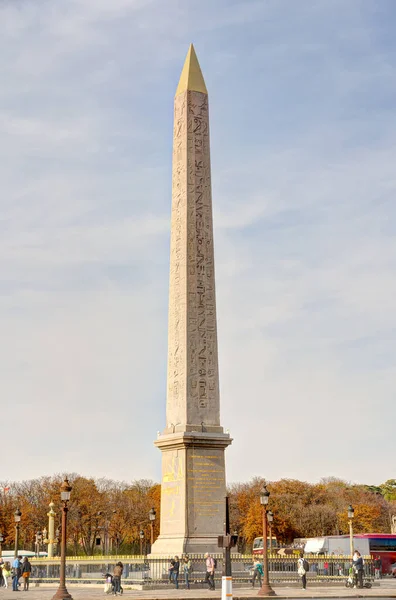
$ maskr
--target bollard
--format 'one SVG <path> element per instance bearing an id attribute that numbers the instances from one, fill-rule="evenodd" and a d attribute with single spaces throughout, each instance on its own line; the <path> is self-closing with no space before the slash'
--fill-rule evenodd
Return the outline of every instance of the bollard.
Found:
<path id="1" fill-rule="evenodd" d="M 223 576 L 222 579 L 222 591 L 221 600 L 228 600 L 232 599 L 233 596 L 232 591 L 232 577 L 230 576 Z"/>

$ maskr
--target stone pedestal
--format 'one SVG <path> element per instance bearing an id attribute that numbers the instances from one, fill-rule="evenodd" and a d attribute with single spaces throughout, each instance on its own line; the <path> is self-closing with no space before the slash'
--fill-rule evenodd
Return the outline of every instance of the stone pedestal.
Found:
<path id="1" fill-rule="evenodd" d="M 216 538 L 224 533 L 225 509 L 225 465 L 224 450 L 232 441 L 229 434 L 197 432 L 187 432 L 163 435 L 154 443 L 162 450 L 162 479 L 160 536 L 153 545 L 152 554 L 177 555 L 210 552 L 219 552 Z"/>

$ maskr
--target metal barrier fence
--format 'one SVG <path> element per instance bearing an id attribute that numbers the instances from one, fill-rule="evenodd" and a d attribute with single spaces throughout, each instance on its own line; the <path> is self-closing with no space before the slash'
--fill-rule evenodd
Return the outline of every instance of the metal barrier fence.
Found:
<path id="1" fill-rule="evenodd" d="M 169 577 L 170 557 L 118 556 L 106 557 L 68 557 L 66 564 L 66 578 L 69 583 L 85 583 L 98 584 L 104 582 L 104 576 L 108 573 L 112 574 L 116 562 L 121 561 L 124 566 L 122 579 L 124 588 L 130 585 L 161 586 L 169 583 Z M 310 581 L 326 583 L 333 582 L 344 582 L 348 576 L 351 561 L 348 556 L 306 557 L 310 565 L 307 575 Z M 274 583 L 290 583 L 297 582 L 299 578 L 297 571 L 297 556 L 280 556 L 272 553 L 269 557 L 269 571 L 270 581 Z M 32 570 L 31 581 L 39 583 L 52 582 L 59 578 L 60 564 L 60 559 L 41 559 L 31 559 Z M 250 583 L 253 575 L 252 569 L 254 559 L 253 555 L 245 555 L 233 554 L 231 559 L 233 579 L 235 583 Z M 204 554 L 190 556 L 193 569 L 189 576 L 189 583 L 198 585 L 204 583 L 206 571 Z M 372 557 L 364 557 L 364 578 L 372 578 L 374 573 Z M 216 554 L 217 564 L 216 577 L 221 578 L 223 565 L 223 554 Z M 182 586 L 184 581 L 183 564 L 180 565 L 179 581 Z"/>

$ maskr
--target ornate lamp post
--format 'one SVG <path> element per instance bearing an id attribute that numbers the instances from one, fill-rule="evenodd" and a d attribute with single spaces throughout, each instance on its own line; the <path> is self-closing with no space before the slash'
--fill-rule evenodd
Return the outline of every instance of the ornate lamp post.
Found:
<path id="1" fill-rule="evenodd" d="M 151 508 L 149 512 L 150 527 L 151 539 L 151 546 L 153 545 L 154 541 L 154 522 L 156 518 L 156 512 L 154 508 Z"/>
<path id="2" fill-rule="evenodd" d="M 66 553 L 67 529 L 67 517 L 68 507 L 67 505 L 70 498 L 72 488 L 66 477 L 61 486 L 61 500 L 63 504 L 62 511 L 61 552 L 60 575 L 60 579 L 59 588 L 51 600 L 72 600 L 72 596 L 68 592 L 66 588 L 65 581 Z"/>
<path id="3" fill-rule="evenodd" d="M 14 557 L 15 559 L 18 555 L 19 534 L 20 525 L 21 517 L 22 514 L 18 507 L 14 513 L 15 527 L 15 542 Z"/>
<path id="4" fill-rule="evenodd" d="M 349 531 L 350 533 L 350 553 L 352 557 L 353 555 L 354 550 L 353 535 L 353 527 L 354 509 L 352 505 L 350 504 L 348 508 Z"/>
<path id="5" fill-rule="evenodd" d="M 4 538 L 1 532 L 0 535 L 0 559 L 2 555 L 2 543 L 4 540 Z"/>
<path id="6" fill-rule="evenodd" d="M 140 554 L 142 557 L 143 553 L 143 547 L 144 535 L 144 531 L 142 530 L 141 529 L 139 533 L 140 541 Z"/>
<path id="7" fill-rule="evenodd" d="M 260 498 L 260 502 L 263 507 L 263 569 L 264 573 L 262 585 L 258 593 L 259 596 L 274 596 L 275 594 L 269 583 L 268 555 L 267 552 L 267 507 L 269 500 L 270 493 L 267 489 L 265 482 L 261 491 Z"/>
<path id="8" fill-rule="evenodd" d="M 272 540 L 272 529 L 273 517 L 273 513 L 272 511 L 268 511 L 267 514 L 267 518 L 269 526 L 269 532 L 270 548 L 270 552 L 272 552 L 273 545 Z"/>

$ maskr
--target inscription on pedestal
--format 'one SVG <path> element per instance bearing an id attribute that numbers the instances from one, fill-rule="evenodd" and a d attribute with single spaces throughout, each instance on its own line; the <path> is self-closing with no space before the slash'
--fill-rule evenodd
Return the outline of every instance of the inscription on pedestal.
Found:
<path id="1" fill-rule="evenodd" d="M 198 448 L 187 451 L 187 497 L 189 505 L 192 504 L 193 510 L 189 509 L 189 514 L 194 530 L 204 531 L 210 534 L 215 522 L 217 530 L 219 522 L 222 522 L 224 511 L 225 479 L 224 450 Z"/>

